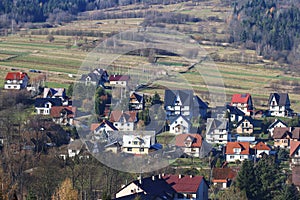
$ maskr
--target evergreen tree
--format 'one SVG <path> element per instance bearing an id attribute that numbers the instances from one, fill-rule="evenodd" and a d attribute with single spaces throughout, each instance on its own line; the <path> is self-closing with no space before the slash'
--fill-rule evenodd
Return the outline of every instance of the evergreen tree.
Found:
<path id="1" fill-rule="evenodd" d="M 273 199 L 278 200 L 296 200 L 300 199 L 300 195 L 299 192 L 294 184 L 290 184 L 292 185 L 285 185 L 282 191 L 281 191 L 280 195 L 277 196 Z"/>

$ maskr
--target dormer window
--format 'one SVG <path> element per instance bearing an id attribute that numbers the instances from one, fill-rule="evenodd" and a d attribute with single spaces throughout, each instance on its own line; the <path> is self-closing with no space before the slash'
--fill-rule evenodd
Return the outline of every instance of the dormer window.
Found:
<path id="1" fill-rule="evenodd" d="M 239 154 L 241 151 L 241 149 L 239 148 L 235 148 L 233 149 L 234 153 Z"/>

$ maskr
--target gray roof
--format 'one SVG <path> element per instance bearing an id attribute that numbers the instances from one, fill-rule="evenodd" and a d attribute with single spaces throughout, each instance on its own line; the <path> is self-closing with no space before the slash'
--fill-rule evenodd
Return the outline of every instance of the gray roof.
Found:
<path id="1" fill-rule="evenodd" d="M 217 129 L 219 130 L 221 129 L 223 130 L 228 128 L 228 119 L 222 118 L 208 118 L 207 121 L 206 130 L 206 134 L 212 134 L 213 131 Z"/>
<path id="2" fill-rule="evenodd" d="M 285 125 L 286 128 L 287 126 L 287 124 L 279 119 L 276 118 L 274 122 L 269 125 L 268 129 L 269 129 L 273 128 L 276 124 L 281 122 L 281 123 Z"/>
<path id="3" fill-rule="evenodd" d="M 268 104 L 271 105 L 271 102 L 273 98 L 274 96 L 276 100 L 276 103 L 280 106 L 290 106 L 290 102 L 288 93 L 271 93 L 269 99 Z"/>
<path id="4" fill-rule="evenodd" d="M 193 98 L 194 107 L 197 107 L 207 109 L 208 107 L 207 103 L 203 102 L 196 94 Z"/>
<path id="5" fill-rule="evenodd" d="M 192 106 L 193 100 L 193 91 L 191 90 L 165 90 L 164 102 L 164 106 L 173 106 L 175 103 L 177 95 L 179 97 L 181 101 L 183 106 Z"/>
<path id="6" fill-rule="evenodd" d="M 180 114 L 181 115 L 177 115 L 169 116 L 168 118 L 169 124 L 173 124 L 179 117 L 181 117 L 190 124 L 191 124 L 190 120 L 184 116 Z"/>
<path id="7" fill-rule="evenodd" d="M 253 126 L 254 124 L 254 120 L 249 116 L 243 116 L 243 118 L 237 123 L 237 127 L 241 125 L 243 122 L 243 121 L 248 120 Z"/>

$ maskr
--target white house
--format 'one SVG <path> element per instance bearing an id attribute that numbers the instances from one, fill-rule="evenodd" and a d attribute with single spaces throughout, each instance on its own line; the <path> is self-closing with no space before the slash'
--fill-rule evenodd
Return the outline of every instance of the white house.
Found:
<path id="1" fill-rule="evenodd" d="M 46 115 L 50 115 L 51 111 L 51 108 L 54 106 L 62 106 L 62 102 L 60 98 L 37 98 L 35 101 L 35 108 L 36 114 Z"/>
<path id="2" fill-rule="evenodd" d="M 229 124 L 228 119 L 222 118 L 209 118 L 207 119 L 206 130 L 206 140 L 208 143 L 225 144 L 229 141 L 231 141 L 231 135 L 229 132 Z"/>
<path id="3" fill-rule="evenodd" d="M 126 75 L 111 75 L 109 78 L 109 82 L 111 86 L 116 87 L 127 87 L 128 83 L 129 79 L 130 81 L 130 76 Z"/>
<path id="4" fill-rule="evenodd" d="M 169 132 L 175 134 L 189 133 L 191 127 L 191 123 L 185 116 L 181 115 L 176 115 L 178 116 L 170 116 L 168 121 L 169 127 Z"/>
<path id="5" fill-rule="evenodd" d="M 153 145 L 156 143 L 155 135 L 155 131 L 144 131 L 140 132 L 129 132 L 128 134 L 124 134 L 123 136 L 122 149 L 123 152 L 133 154 L 148 154 L 151 147 Z"/>
<path id="6" fill-rule="evenodd" d="M 135 128 L 136 123 L 138 122 L 137 113 L 136 111 L 126 111 L 126 112 L 115 110 L 116 111 L 112 111 L 110 115 L 110 120 L 116 128 L 120 131 L 133 131 Z"/>
<path id="7" fill-rule="evenodd" d="M 79 139 L 72 141 L 68 146 L 68 156 L 71 158 L 76 156 L 77 154 L 78 156 L 83 146 L 83 144 L 81 140 Z"/>
<path id="8" fill-rule="evenodd" d="M 288 117 L 292 115 L 293 111 L 290 107 L 290 103 L 289 96 L 287 93 L 271 93 L 269 97 L 268 106 L 269 104 L 269 115 L 271 116 L 284 117 Z"/>
<path id="9" fill-rule="evenodd" d="M 229 162 L 234 162 L 237 160 L 241 161 L 241 162 L 247 159 L 251 159 L 252 157 L 250 153 L 250 143 L 248 142 L 228 142 L 226 146 L 226 161 Z"/>
<path id="10" fill-rule="evenodd" d="M 247 94 L 233 94 L 231 102 L 231 104 L 229 105 L 237 107 L 239 109 L 243 112 L 244 112 L 246 116 L 250 116 L 253 112 L 253 106 L 252 99 L 250 94 L 246 93 Z"/>
<path id="11" fill-rule="evenodd" d="M 29 82 L 29 76 L 24 72 L 8 72 L 5 78 L 5 80 L 4 89 L 11 90 L 18 90 L 26 88 Z"/>
<path id="12" fill-rule="evenodd" d="M 140 94 L 136 92 L 132 91 L 130 94 L 129 104 L 130 110 L 143 110 L 144 108 L 145 101 L 144 100 L 144 95 L 142 94 Z"/>
<path id="13" fill-rule="evenodd" d="M 285 127 L 286 129 L 287 125 L 287 124 L 282 121 L 281 120 L 276 118 L 274 122 L 271 124 L 270 125 L 267 130 L 268 130 L 269 133 L 271 137 L 273 137 L 274 131 L 275 128 L 278 127 Z"/>
<path id="14" fill-rule="evenodd" d="M 262 157 L 263 154 L 270 155 L 271 148 L 263 142 L 259 142 L 254 146 L 255 154 L 257 158 Z"/>

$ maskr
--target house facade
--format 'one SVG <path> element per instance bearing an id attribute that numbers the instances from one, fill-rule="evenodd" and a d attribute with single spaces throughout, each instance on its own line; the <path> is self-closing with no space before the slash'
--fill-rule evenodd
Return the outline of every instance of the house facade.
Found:
<path id="1" fill-rule="evenodd" d="M 231 140 L 231 135 L 229 132 L 229 124 L 228 119 L 222 118 L 209 118 L 207 119 L 206 132 L 206 141 L 209 143 L 221 144 L 225 144 L 229 141 Z"/>
<path id="2" fill-rule="evenodd" d="M 253 133 L 254 129 L 254 123 L 252 118 L 248 116 L 244 116 L 237 124 L 236 131 L 238 134 L 249 134 L 249 135 Z"/>
<path id="3" fill-rule="evenodd" d="M 93 71 L 87 74 L 83 74 L 80 79 L 80 81 L 84 83 L 86 85 L 90 85 L 103 86 L 104 88 L 104 83 L 109 82 L 109 76 L 106 70 L 104 69 L 94 69 Z"/>
<path id="4" fill-rule="evenodd" d="M 237 175 L 237 171 L 233 170 L 232 168 L 226 167 L 224 168 L 213 168 L 212 177 L 212 181 L 213 185 L 218 186 L 224 189 L 230 187 L 230 186 Z"/>
<path id="5" fill-rule="evenodd" d="M 226 146 L 226 161 L 229 162 L 234 162 L 237 160 L 241 161 L 241 162 L 248 159 L 248 160 L 252 158 L 251 154 L 250 153 L 250 143 L 248 142 L 228 142 Z"/>
<path id="6" fill-rule="evenodd" d="M 191 123 L 186 117 L 182 115 L 177 115 L 179 116 L 170 116 L 168 121 L 169 123 L 169 132 L 174 134 L 179 135 L 177 134 L 189 133 L 191 127 Z"/>
<path id="7" fill-rule="evenodd" d="M 184 153 L 190 156 L 195 157 L 200 157 L 200 152 L 202 145 L 202 136 L 199 134 L 190 134 L 186 133 L 188 134 L 181 134 L 176 136 L 175 143 L 176 147 L 178 147 L 182 149 Z"/>
<path id="8" fill-rule="evenodd" d="M 5 78 L 4 89 L 9 90 L 16 90 L 25 89 L 27 86 L 29 82 L 29 76 L 24 72 L 8 72 Z"/>
<path id="9" fill-rule="evenodd" d="M 230 106 L 234 106 L 241 110 L 247 116 L 248 116 L 252 115 L 253 111 L 253 105 L 252 98 L 250 94 L 246 93 L 247 94 L 233 94 Z"/>
<path id="10" fill-rule="evenodd" d="M 290 142 L 292 138 L 291 128 L 285 127 L 278 127 L 274 128 L 274 135 L 273 133 L 274 145 L 275 147 L 288 148 L 290 147 Z"/>
<path id="11" fill-rule="evenodd" d="M 241 111 L 241 110 L 234 106 L 226 105 L 228 106 L 226 106 L 229 119 L 230 122 L 234 122 L 237 123 L 242 120 L 245 115 L 245 113 Z"/>
<path id="12" fill-rule="evenodd" d="M 269 97 L 268 106 L 269 104 L 269 115 L 271 116 L 284 117 L 288 117 L 292 115 L 293 111 L 290 107 L 290 103 L 289 96 L 287 93 L 271 93 Z"/>
<path id="13" fill-rule="evenodd" d="M 144 110 L 145 101 L 144 99 L 144 95 L 133 91 L 133 92 L 130 93 L 129 106 L 129 110 Z"/>
<path id="14" fill-rule="evenodd" d="M 62 106 L 62 102 L 61 99 L 57 98 L 37 98 L 35 101 L 35 108 L 36 114 L 43 115 L 50 115 L 51 111 L 51 108 L 55 106 Z"/>
<path id="15" fill-rule="evenodd" d="M 141 131 L 143 132 L 139 132 L 124 134 L 123 137 L 122 148 L 122 152 L 139 155 L 144 154 L 148 154 L 150 149 L 152 145 L 155 145 L 156 141 L 155 136 L 155 132 L 153 131 Z"/>
<path id="16" fill-rule="evenodd" d="M 273 137 L 274 131 L 275 128 L 278 127 L 282 127 L 286 128 L 288 127 L 286 123 L 285 123 L 279 119 L 276 118 L 274 122 L 271 124 L 270 125 L 267 130 L 271 137 Z"/>
<path id="17" fill-rule="evenodd" d="M 257 158 L 261 158 L 263 154 L 270 155 L 271 148 L 268 145 L 261 141 L 262 142 L 259 142 L 254 146 L 255 154 Z"/>

